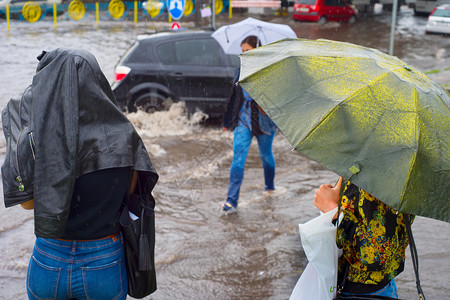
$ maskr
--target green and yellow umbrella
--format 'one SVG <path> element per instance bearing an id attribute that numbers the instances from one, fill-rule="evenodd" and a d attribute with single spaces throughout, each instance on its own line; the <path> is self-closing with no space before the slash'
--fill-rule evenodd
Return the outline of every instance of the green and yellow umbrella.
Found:
<path id="1" fill-rule="evenodd" d="M 447 91 L 420 71 L 396 58 L 376 50 L 348 43 L 325 40 L 286 39 L 248 52 L 241 56 L 240 83 L 271 118 L 297 151 L 318 162 L 334 172 L 353 182 L 397 211 L 405 212 L 450 222 L 449 204 L 450 196 L 450 96 Z"/>

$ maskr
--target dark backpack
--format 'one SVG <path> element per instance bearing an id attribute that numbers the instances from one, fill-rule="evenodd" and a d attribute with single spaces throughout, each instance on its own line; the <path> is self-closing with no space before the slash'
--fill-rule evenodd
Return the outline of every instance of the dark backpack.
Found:
<path id="1" fill-rule="evenodd" d="M 5 206 L 8 207 L 25 202 L 34 198 L 33 197 L 34 167 L 35 155 L 34 151 L 35 147 L 31 126 L 32 122 L 31 113 L 32 102 L 31 85 L 18 97 L 10 100 L 2 112 L 2 122 L 7 148 L 4 162 L 1 168 Z"/>

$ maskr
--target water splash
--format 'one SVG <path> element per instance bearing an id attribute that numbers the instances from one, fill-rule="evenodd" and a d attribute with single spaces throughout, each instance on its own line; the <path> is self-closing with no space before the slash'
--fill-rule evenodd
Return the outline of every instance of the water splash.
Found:
<path id="1" fill-rule="evenodd" d="M 150 114 L 140 111 L 126 115 L 133 124 L 140 135 L 147 138 L 166 136 L 179 136 L 191 134 L 195 132 L 200 128 L 199 124 L 208 117 L 205 113 L 198 111 L 190 116 L 187 116 L 185 102 L 179 102 L 173 104 L 168 111 L 161 111 Z"/>

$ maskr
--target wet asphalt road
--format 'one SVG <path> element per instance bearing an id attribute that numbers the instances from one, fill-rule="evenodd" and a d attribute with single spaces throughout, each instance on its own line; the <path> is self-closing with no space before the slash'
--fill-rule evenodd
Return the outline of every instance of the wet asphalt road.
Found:
<path id="1" fill-rule="evenodd" d="M 274 152 L 277 164 L 276 186 L 279 192 L 271 198 L 262 196 L 263 184 L 262 169 L 256 145 L 252 144 L 247 161 L 238 215 L 222 216 L 218 205 L 225 199 L 232 153 L 232 134 L 220 131 L 217 125 L 203 126 L 197 124 L 202 115 L 187 119 L 181 107 L 176 106 L 169 111 L 152 115 L 140 114 L 129 115 L 144 140 L 161 178 L 155 190 L 157 225 L 156 259 L 159 290 L 147 299 L 287 299 L 306 263 L 296 225 L 305 222 L 319 214 L 312 204 L 314 190 L 323 182 L 335 182 L 337 176 L 299 154 L 290 151 L 291 146 L 281 134 L 277 134 L 274 144 Z M 4 106 L 11 96 L 22 91 L 31 81 L 37 62 L 35 58 L 41 50 L 59 47 L 78 47 L 91 51 L 97 58 L 106 76 L 112 81 L 115 62 L 139 33 L 155 29 L 168 29 L 170 24 L 161 20 L 140 23 L 103 21 L 98 27 L 90 20 L 77 23 L 61 20 L 55 32 L 51 21 L 34 24 L 14 23 L 10 32 L 5 31 L 5 22 L 0 21 L 0 107 Z M 26 299 L 25 280 L 26 270 L 34 239 L 32 213 L 17 207 L 6 209 L 0 205 L 0 299 Z M 450 85 L 450 77 L 445 69 L 450 67 L 450 38 L 441 36 L 424 34 L 426 18 L 413 16 L 412 10 L 403 7 L 399 14 L 394 55 L 424 71 L 439 70 L 429 76 L 444 85 Z M 447 299 L 450 293 L 448 269 L 450 269 L 449 240 L 450 224 L 418 217 L 413 226 L 419 253 L 422 286 L 428 299 Z M 324 38 L 350 42 L 387 51 L 389 46 L 390 18 L 388 12 L 362 18 L 355 24 L 330 23 L 323 25 L 295 22 L 288 17 L 260 16 L 264 20 L 289 24 L 301 38 Z M 408 254 L 406 269 L 398 278 L 399 295 L 405 299 L 417 299 L 411 261 Z M 217 27 L 243 19 L 248 16 L 235 14 L 232 20 L 222 15 L 217 18 Z M 193 21 L 180 21 L 183 27 L 193 27 Z M 4 155 L 5 145 L 2 138 L 0 144 L 0 155 Z"/>

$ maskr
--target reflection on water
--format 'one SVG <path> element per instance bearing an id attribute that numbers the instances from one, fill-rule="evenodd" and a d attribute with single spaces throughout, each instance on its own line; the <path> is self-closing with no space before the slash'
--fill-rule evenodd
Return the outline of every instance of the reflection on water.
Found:
<path id="1" fill-rule="evenodd" d="M 154 193 L 157 200 L 156 213 L 156 262 L 158 278 L 158 291 L 148 299 L 287 299 L 306 263 L 296 225 L 305 222 L 319 214 L 312 204 L 314 190 L 322 183 L 335 183 L 337 176 L 295 152 L 290 152 L 291 146 L 279 132 L 274 139 L 274 153 L 277 165 L 275 182 L 278 190 L 271 198 L 263 196 L 263 173 L 256 143 L 252 144 L 247 161 L 238 214 L 222 215 L 218 206 L 225 200 L 232 154 L 232 133 L 220 131 L 218 123 L 201 125 L 205 116 L 199 112 L 189 119 L 184 113 L 182 104 L 176 104 L 168 111 L 151 115 L 140 113 L 128 115 L 143 138 L 161 178 Z M 0 108 L 13 95 L 22 91 L 31 81 L 37 62 L 35 58 L 41 51 L 61 47 L 79 47 L 91 51 L 97 58 L 107 77 L 112 81 L 115 63 L 137 33 L 154 29 L 156 23 L 125 24 L 122 28 L 115 23 L 103 22 L 98 31 L 93 24 L 82 24 L 74 28 L 73 23 L 59 22 L 57 32 L 49 31 L 49 24 L 14 24 L 10 33 L 0 32 L 0 64 L 2 72 L 0 78 Z M 33 243 L 33 213 L 16 207 L 6 209 L 0 205 L 0 299 L 24 299 L 26 268 Z M 445 299 L 450 292 L 448 241 L 449 224 L 417 217 L 413 227 L 419 252 L 422 285 L 428 299 Z M 424 32 L 425 18 L 414 17 L 411 10 L 402 9 L 399 16 L 395 48 L 395 55 L 422 70 L 441 69 L 449 65 L 449 39 L 441 36 L 426 36 Z M 360 19 L 355 25 L 332 23 L 321 26 L 317 24 L 295 22 L 287 18 L 274 18 L 273 22 L 286 22 L 303 38 L 324 38 L 351 42 L 388 51 L 390 17 L 387 13 Z M 405 299 L 416 299 L 414 277 L 409 257 L 406 271 L 398 278 L 400 294 Z M 218 17 L 217 26 L 225 24 L 230 19 Z M 0 138 L 0 154 L 4 156 L 5 142 Z M 246 17 L 237 15 L 232 20 L 237 21 Z M 0 27 L 6 25 L 0 21 Z"/>

